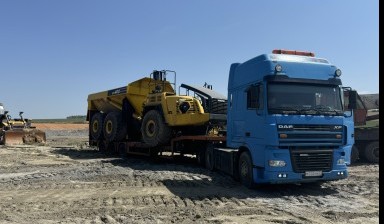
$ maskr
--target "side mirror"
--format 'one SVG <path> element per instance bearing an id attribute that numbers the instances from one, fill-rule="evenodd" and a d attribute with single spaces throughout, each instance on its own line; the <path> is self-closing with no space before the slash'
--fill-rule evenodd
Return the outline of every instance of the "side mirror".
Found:
<path id="1" fill-rule="evenodd" d="M 349 109 L 353 110 L 357 108 L 357 91 L 353 90 L 350 90 L 349 93 L 349 100 L 348 109 Z"/>

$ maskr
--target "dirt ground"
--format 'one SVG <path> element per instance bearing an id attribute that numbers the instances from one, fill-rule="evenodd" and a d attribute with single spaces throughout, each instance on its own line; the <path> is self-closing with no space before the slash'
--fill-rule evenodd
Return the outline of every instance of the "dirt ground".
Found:
<path id="1" fill-rule="evenodd" d="M 115 156 L 105 156 L 93 148 L 87 146 L 88 131 L 86 125 L 45 125 L 41 124 L 37 126 L 47 131 L 47 145 L 0 146 L 0 223 L 216 223 L 279 223 L 290 224 L 313 223 L 379 223 L 379 165 L 361 163 L 350 166 L 350 175 L 347 179 L 319 184 L 289 185 L 269 185 L 250 190 L 242 186 L 227 175 L 210 171 L 198 166 L 194 159 L 159 159 L 155 160 L 141 156 L 129 156 L 122 158 Z"/>

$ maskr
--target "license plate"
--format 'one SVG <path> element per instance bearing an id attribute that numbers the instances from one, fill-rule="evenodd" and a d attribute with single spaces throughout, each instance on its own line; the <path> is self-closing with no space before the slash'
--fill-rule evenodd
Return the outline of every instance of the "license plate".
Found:
<path id="1" fill-rule="evenodd" d="M 315 177 L 322 176 L 322 171 L 306 171 L 305 174 L 306 177 Z"/>

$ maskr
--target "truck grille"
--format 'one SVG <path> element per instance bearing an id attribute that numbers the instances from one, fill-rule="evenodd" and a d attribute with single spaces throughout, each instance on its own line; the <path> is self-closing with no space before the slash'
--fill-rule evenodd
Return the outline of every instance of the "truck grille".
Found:
<path id="1" fill-rule="evenodd" d="M 321 171 L 326 172 L 330 171 L 332 167 L 333 157 L 333 150 L 331 149 L 295 149 L 290 151 L 293 169 L 295 172 L 316 171 Z"/>
<path id="2" fill-rule="evenodd" d="M 278 125 L 279 143 L 280 146 L 338 146 L 342 145 L 344 141 L 343 132 L 345 128 L 340 125 L 300 125 L 296 124 L 294 125 Z"/>

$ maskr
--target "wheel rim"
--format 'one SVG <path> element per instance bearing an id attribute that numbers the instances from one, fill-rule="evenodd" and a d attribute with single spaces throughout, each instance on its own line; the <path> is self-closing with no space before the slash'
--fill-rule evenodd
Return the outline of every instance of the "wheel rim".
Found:
<path id="1" fill-rule="evenodd" d="M 109 135 L 112 131 L 112 126 L 113 128 L 112 123 L 111 121 L 107 121 L 106 126 L 106 131 Z"/>
<path id="2" fill-rule="evenodd" d="M 99 124 L 97 120 L 95 121 L 94 121 L 92 126 L 92 130 L 95 134 L 97 132 L 99 128 Z"/>
<path id="3" fill-rule="evenodd" d="M 152 120 L 151 120 L 147 122 L 146 127 L 146 132 L 147 136 L 152 137 L 155 135 L 156 131 L 156 125 L 154 121 Z"/>
<path id="4" fill-rule="evenodd" d="M 242 177 L 247 177 L 248 175 L 248 165 L 246 161 L 242 161 L 241 166 L 240 173 Z"/>

